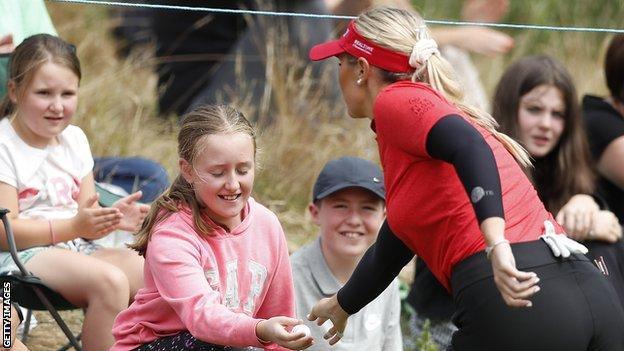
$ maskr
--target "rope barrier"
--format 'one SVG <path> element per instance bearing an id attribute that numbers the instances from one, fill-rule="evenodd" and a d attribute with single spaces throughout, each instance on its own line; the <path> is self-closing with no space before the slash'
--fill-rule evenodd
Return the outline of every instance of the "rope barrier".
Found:
<path id="1" fill-rule="evenodd" d="M 253 10 L 237 9 L 231 9 L 204 7 L 196 7 L 172 5 L 137 3 L 130 3 L 115 1 L 77 0 L 46 0 L 54 2 L 84 4 L 106 6 L 114 6 L 157 9 L 221 13 L 228 14 L 241 14 L 286 17 L 294 17 L 324 19 L 345 19 L 349 20 L 355 18 L 355 16 L 303 13 L 284 12 Z M 585 32 L 611 33 L 624 34 L 624 29 L 610 28 L 577 27 L 522 24 L 473 22 L 461 21 L 437 20 L 424 20 L 428 24 L 451 25 L 464 25 L 488 27 L 519 29 L 549 30 L 556 31 Z"/>

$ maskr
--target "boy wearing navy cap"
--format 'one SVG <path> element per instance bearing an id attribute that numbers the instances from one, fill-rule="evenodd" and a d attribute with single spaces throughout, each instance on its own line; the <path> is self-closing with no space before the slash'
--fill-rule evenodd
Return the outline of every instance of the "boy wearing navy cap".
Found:
<path id="1" fill-rule="evenodd" d="M 350 277 L 361 258 L 369 247 L 374 243 L 385 216 L 385 192 L 382 173 L 379 167 L 373 163 L 356 157 L 343 157 L 328 162 L 318 176 L 313 189 L 312 202 L 308 208 L 314 222 L 320 229 L 318 238 L 294 253 L 291 258 L 296 295 L 297 315 L 310 327 L 315 343 L 308 350 L 330 350 L 329 344 L 323 340 L 323 336 L 331 326 L 331 322 L 320 326 L 307 320 L 306 315 L 318 300 L 334 295 Z M 349 324 L 340 342 L 330 348 L 333 350 L 372 350 L 389 351 L 402 350 L 402 339 L 399 321 L 400 313 L 399 282 L 395 280 L 379 297 L 360 311 L 350 317 Z"/>

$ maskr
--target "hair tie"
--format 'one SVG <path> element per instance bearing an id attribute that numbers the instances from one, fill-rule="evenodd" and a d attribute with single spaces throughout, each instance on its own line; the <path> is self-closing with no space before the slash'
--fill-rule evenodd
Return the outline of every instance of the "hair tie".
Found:
<path id="1" fill-rule="evenodd" d="M 411 67 L 418 68 L 425 64 L 431 56 L 435 54 L 440 55 L 437 44 L 435 40 L 430 38 L 425 38 L 417 41 L 412 50 L 409 61 L 409 64 Z"/>

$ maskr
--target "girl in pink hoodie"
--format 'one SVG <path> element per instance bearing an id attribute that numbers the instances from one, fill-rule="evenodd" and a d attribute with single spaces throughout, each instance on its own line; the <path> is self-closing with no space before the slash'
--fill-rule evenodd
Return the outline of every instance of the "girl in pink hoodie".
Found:
<path id="1" fill-rule="evenodd" d="M 268 349 L 304 349 L 312 344 L 312 338 L 301 333 L 290 333 L 291 326 L 303 323 L 295 317 L 294 291 L 286 242 L 282 228 L 275 214 L 250 198 L 254 179 L 256 144 L 254 130 L 242 114 L 229 106 L 203 106 L 185 115 L 178 137 L 178 146 L 180 174 L 167 192 L 154 202 L 133 247 L 145 258 L 144 277 L 146 286 L 137 292 L 134 303 L 117 316 L 113 330 L 116 343 L 111 350 L 170 350 L 174 349 L 227 350 L 251 346 Z"/>

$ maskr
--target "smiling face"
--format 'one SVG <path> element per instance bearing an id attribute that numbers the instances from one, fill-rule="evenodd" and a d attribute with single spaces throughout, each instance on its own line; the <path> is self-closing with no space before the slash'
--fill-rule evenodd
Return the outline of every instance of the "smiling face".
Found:
<path id="1" fill-rule="evenodd" d="M 519 105 L 518 118 L 519 136 L 520 140 L 532 157 L 539 158 L 548 155 L 558 144 L 564 131 L 565 125 L 565 104 L 563 95 L 559 89 L 551 85 L 539 85 L 521 97 Z"/>
<path id="2" fill-rule="evenodd" d="M 336 192 L 309 206 L 314 223 L 320 227 L 321 239 L 324 254 L 342 258 L 358 258 L 374 243 L 385 216 L 384 201 L 372 192 L 359 187 L 350 187 Z"/>
<path id="3" fill-rule="evenodd" d="M 77 94 L 79 79 L 77 75 L 67 67 L 48 61 L 40 66 L 34 73 L 29 83 L 23 87 L 18 87 L 9 82 L 9 97 L 16 107 L 16 117 L 12 120 L 12 124 L 18 135 L 28 144 L 34 147 L 43 148 L 56 142 L 56 138 L 69 124 L 76 110 L 77 104 Z"/>
<path id="4" fill-rule="evenodd" d="M 194 167 L 190 166 L 186 160 L 180 159 L 180 166 L 182 174 L 187 181 L 192 184 L 197 198 L 208 216 L 215 222 L 231 230 L 242 222 L 241 215 L 252 191 L 255 173 L 254 144 L 251 136 L 241 132 L 222 134 L 212 134 L 203 138 L 196 158 Z"/>

